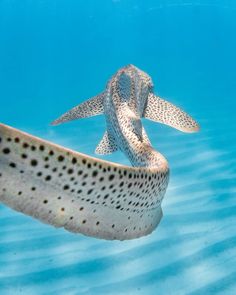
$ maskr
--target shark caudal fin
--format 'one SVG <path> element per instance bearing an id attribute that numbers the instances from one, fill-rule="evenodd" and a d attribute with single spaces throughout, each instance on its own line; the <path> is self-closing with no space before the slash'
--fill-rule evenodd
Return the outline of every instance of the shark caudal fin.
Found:
<path id="1" fill-rule="evenodd" d="M 113 136 L 106 131 L 102 139 L 98 145 L 95 151 L 96 154 L 104 155 L 106 154 L 110 154 L 118 150 L 118 148 L 115 142 L 115 140 Z"/>
<path id="2" fill-rule="evenodd" d="M 103 107 L 103 101 L 105 94 L 105 92 L 104 92 L 100 94 L 94 97 L 93 97 L 86 101 L 73 108 L 51 123 L 53 125 L 57 125 L 62 123 L 65 122 L 81 118 L 85 118 L 102 114 L 104 110 Z"/>
<path id="3" fill-rule="evenodd" d="M 160 221 L 162 214 L 160 203 L 164 195 L 168 180 L 168 176 L 164 177 L 169 172 L 167 167 L 150 169 L 129 167 L 93 158 L 41 139 L 4 125 L 0 124 L 0 202 L 16 210 L 56 227 L 63 227 L 69 231 L 111 240 L 116 239 L 122 240 L 136 238 L 148 234 L 154 230 Z M 152 185 L 147 185 L 147 178 Z M 143 191 L 139 188 L 143 187 Z"/>
<path id="4" fill-rule="evenodd" d="M 198 124 L 186 113 L 179 108 L 169 102 L 158 97 L 151 93 L 148 97 L 147 105 L 143 116 L 147 119 L 168 125 L 181 131 L 190 133 L 192 132 L 196 132 L 200 129 L 199 128 Z"/>

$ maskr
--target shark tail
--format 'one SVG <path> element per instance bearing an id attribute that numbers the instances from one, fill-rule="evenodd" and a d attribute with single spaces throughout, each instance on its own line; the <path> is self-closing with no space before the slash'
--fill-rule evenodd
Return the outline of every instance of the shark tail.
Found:
<path id="1" fill-rule="evenodd" d="M 150 168 L 137 168 L 124 166 L 104 161 L 70 150 L 4 125 L 0 124 L 0 202 L 16 210 L 56 227 L 63 227 L 69 231 L 99 238 L 124 240 L 136 238 L 149 234 L 156 228 L 162 216 L 162 212 L 160 204 L 165 192 L 168 181 L 168 167 Z"/>

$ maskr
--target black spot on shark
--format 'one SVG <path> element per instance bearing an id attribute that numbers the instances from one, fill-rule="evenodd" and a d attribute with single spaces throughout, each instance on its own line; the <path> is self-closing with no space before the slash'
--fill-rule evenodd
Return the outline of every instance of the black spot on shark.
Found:
<path id="1" fill-rule="evenodd" d="M 98 154 L 106 154 L 121 150 L 129 159 L 133 167 L 125 166 L 101 160 L 67 149 L 5 125 L 0 124 L 0 201 L 11 208 L 56 227 L 63 227 L 69 231 L 99 238 L 112 240 L 116 239 L 120 240 L 133 239 L 149 234 L 156 228 L 162 217 L 161 203 L 168 185 L 169 175 L 169 169 L 167 161 L 160 153 L 153 148 L 141 122 L 143 117 L 158 122 L 163 123 L 185 132 L 193 132 L 198 130 L 198 125 L 191 117 L 174 105 L 156 96 L 153 92 L 153 84 L 151 78 L 145 73 L 132 65 L 128 65 L 117 72 L 108 83 L 104 92 L 95 96 L 72 109 L 53 122 L 54 125 L 81 118 L 104 114 L 106 118 L 107 128 L 103 137 L 96 149 Z"/>

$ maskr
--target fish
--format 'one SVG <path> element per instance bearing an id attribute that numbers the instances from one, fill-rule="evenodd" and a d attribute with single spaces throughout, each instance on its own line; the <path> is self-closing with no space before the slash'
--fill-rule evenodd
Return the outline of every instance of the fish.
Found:
<path id="1" fill-rule="evenodd" d="M 31 135 L 6 125 L 0 123 L 0 202 L 13 209 L 23 213 L 55 227 L 63 228 L 71 232 L 108 240 L 126 240 L 138 238 L 151 233 L 159 224 L 163 214 L 161 206 L 169 181 L 169 168 L 168 163 L 164 156 L 154 149 L 142 124 L 142 118 L 165 124 L 181 131 L 189 133 L 199 131 L 199 126 L 195 120 L 179 108 L 154 94 L 152 80 L 149 75 L 133 65 L 127 65 L 116 72 L 108 82 L 104 91 L 73 108 L 52 122 L 53 126 L 69 121 L 103 114 L 106 119 L 106 132 L 94 152 L 101 155 L 110 154 L 120 149 L 129 160 L 132 166 L 121 165 L 86 155 Z"/>

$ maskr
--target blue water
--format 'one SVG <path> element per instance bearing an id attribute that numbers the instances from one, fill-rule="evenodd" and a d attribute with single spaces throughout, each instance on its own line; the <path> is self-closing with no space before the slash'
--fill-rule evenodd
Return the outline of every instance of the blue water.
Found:
<path id="1" fill-rule="evenodd" d="M 143 120 L 145 127 L 155 148 L 168 158 L 171 169 L 171 179 L 163 204 L 164 216 L 158 228 L 151 235 L 136 240 L 120 242 L 110 242 L 69 233 L 62 229 L 55 229 L 14 211 L 4 206 L 0 207 L 0 295 L 31 294 L 76 294 L 80 295 L 101 294 L 135 294 L 181 295 L 236 294 L 236 129 L 236 76 L 236 5 L 233 0 L 161 0 L 102 0 L 34 0 L 0 0 L 0 121 L 77 150 L 94 156 L 94 149 L 105 131 L 105 121 L 103 115 L 52 128 L 49 123 L 71 107 L 103 90 L 107 80 L 118 68 L 131 63 L 148 72 L 153 77 L 156 93 L 183 108 L 201 124 L 200 134 L 184 134 L 168 127 Z M 103 158 L 121 163 L 129 163 L 120 152 Z"/>

